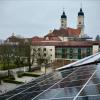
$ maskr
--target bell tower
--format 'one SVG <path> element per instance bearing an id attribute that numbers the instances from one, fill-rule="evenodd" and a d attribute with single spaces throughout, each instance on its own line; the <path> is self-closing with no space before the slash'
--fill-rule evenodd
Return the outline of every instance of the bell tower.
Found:
<path id="1" fill-rule="evenodd" d="M 80 8 L 80 11 L 78 13 L 78 17 L 77 28 L 80 28 L 81 30 L 80 37 L 83 37 L 84 35 L 84 11 L 83 13 L 82 8 Z"/>
<path id="2" fill-rule="evenodd" d="M 66 29 L 67 27 L 67 17 L 65 13 L 65 11 L 63 11 L 63 14 L 61 16 L 61 28 Z"/>

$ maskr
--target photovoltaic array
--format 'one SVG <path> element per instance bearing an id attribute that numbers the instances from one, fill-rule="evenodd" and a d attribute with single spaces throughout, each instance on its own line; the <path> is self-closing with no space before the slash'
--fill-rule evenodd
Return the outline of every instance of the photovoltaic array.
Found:
<path id="1" fill-rule="evenodd" d="M 99 100 L 100 98 L 100 64 L 98 63 L 99 64 L 95 64 L 76 67 L 75 68 L 67 69 L 60 71 L 56 71 L 53 73 L 47 74 L 49 75 L 44 75 L 31 82 L 21 86 L 15 89 L 4 94 L 0 95 L 0 100 L 34 100 Z"/>

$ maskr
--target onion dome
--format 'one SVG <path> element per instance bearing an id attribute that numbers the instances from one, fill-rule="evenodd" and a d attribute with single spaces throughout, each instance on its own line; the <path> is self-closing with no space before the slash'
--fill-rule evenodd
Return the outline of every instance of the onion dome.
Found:
<path id="1" fill-rule="evenodd" d="M 61 18 L 66 18 L 65 12 L 63 10 L 63 15 L 62 13 Z"/>
<path id="2" fill-rule="evenodd" d="M 82 10 L 82 9 L 81 7 L 79 13 L 78 11 L 78 16 L 84 16 L 84 14 Z"/>

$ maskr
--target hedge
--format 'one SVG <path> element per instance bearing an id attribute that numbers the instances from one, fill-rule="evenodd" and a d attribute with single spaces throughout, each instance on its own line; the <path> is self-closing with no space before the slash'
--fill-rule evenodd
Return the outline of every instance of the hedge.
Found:
<path id="1" fill-rule="evenodd" d="M 18 74 L 18 77 L 28 76 L 35 77 L 39 77 L 40 75 L 32 73 L 24 72 L 26 73 L 22 73 Z"/>
<path id="2" fill-rule="evenodd" d="M 10 78 L 8 79 L 15 80 L 15 77 L 11 75 L 10 76 L 6 76 L 0 77 L 0 80 L 6 79 Z"/>
<path id="3" fill-rule="evenodd" d="M 3 81 L 8 83 L 21 84 L 25 82 L 22 82 L 16 81 L 14 76 L 10 75 L 11 76 L 2 77 L 1 80 L 3 80 Z"/>
<path id="4" fill-rule="evenodd" d="M 25 83 L 23 82 L 17 81 L 7 78 L 9 79 L 5 79 L 2 81 L 9 83 L 20 84 Z"/>

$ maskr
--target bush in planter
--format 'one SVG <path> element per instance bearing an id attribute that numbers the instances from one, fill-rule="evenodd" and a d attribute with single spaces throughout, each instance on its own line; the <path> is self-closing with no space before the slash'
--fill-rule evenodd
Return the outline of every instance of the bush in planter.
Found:
<path id="1" fill-rule="evenodd" d="M 39 77 L 41 75 L 30 73 L 27 72 L 22 75 L 24 76 L 28 76 L 35 77 Z"/>
<path id="2" fill-rule="evenodd" d="M 18 77 L 22 77 L 24 72 L 22 71 L 18 71 L 17 74 Z"/>
<path id="3" fill-rule="evenodd" d="M 17 74 L 18 77 L 22 77 L 24 73 L 23 71 L 18 71 Z"/>
<path id="4" fill-rule="evenodd" d="M 39 77 L 40 75 L 27 72 L 23 73 L 18 74 L 18 77 L 28 76 L 33 77 Z"/>
<path id="5" fill-rule="evenodd" d="M 19 78 L 23 77 L 23 74 L 25 73 L 21 73 L 17 75 Z"/>
<path id="6" fill-rule="evenodd" d="M 5 82 L 17 84 L 21 84 L 25 82 L 23 82 L 12 80 L 8 78 L 9 79 L 4 79 L 3 81 Z"/>
<path id="7" fill-rule="evenodd" d="M 6 76 L 0 77 L 0 80 L 8 79 L 15 80 L 15 77 L 12 75 L 8 75 L 10 76 Z"/>

